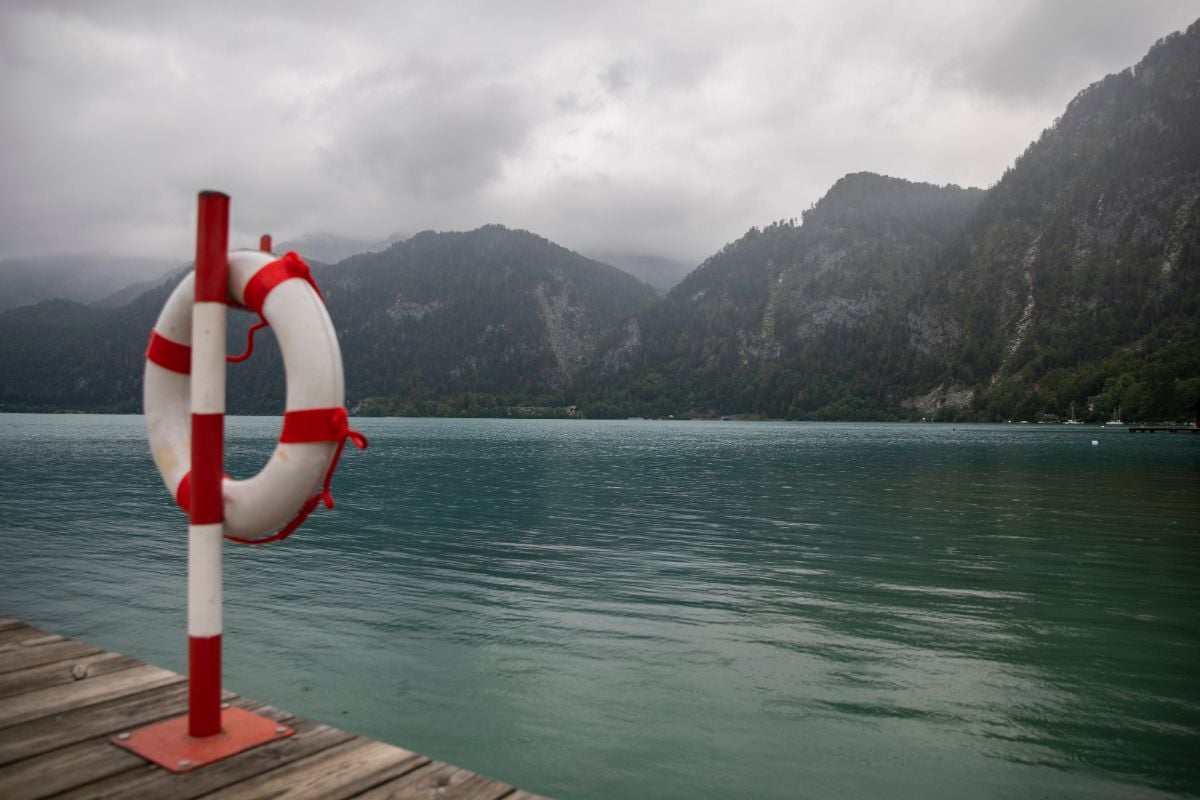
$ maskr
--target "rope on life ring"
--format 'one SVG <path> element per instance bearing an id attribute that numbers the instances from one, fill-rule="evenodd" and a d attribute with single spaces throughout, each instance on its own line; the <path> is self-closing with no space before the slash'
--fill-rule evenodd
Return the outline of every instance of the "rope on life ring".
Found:
<path id="1" fill-rule="evenodd" d="M 288 381 L 283 427 L 273 455 L 258 474 L 246 480 L 223 479 L 225 538 L 239 543 L 260 544 L 284 539 L 298 528 L 319 503 L 334 507 L 330 484 L 347 439 L 360 449 L 368 447 L 366 437 L 351 429 L 344 405 L 344 383 L 341 354 L 333 326 L 308 266 L 292 251 L 280 258 L 258 251 L 240 250 L 229 253 L 229 303 L 258 314 L 261 320 L 251 328 L 246 353 L 226 359 L 236 364 L 252 354 L 254 332 L 268 324 L 276 331 Z M 150 335 L 144 379 L 144 407 L 152 453 L 161 476 L 182 510 L 188 511 L 190 500 L 190 390 L 192 311 L 195 275 L 191 273 L 179 284 L 167 300 Z"/>

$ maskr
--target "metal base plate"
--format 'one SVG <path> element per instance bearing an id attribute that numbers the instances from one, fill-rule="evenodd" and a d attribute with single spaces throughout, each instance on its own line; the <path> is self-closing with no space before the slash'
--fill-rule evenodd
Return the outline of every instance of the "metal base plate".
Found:
<path id="1" fill-rule="evenodd" d="M 188 736 L 188 719 L 186 715 L 114 735 L 110 739 L 111 743 L 127 750 L 174 773 L 187 772 L 263 744 L 289 737 L 295 732 L 292 728 L 240 708 L 232 707 L 222 709 L 222 727 L 218 734 L 200 738 Z"/>

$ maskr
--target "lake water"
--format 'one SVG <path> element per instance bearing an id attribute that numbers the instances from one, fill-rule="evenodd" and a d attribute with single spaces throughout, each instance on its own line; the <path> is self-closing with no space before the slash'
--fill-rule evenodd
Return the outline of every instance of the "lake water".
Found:
<path id="1" fill-rule="evenodd" d="M 1200 795 L 1200 436 L 1141 435 L 1089 426 L 1010 426 L 463 420 L 358 420 L 372 449 L 348 452 L 335 482 L 336 510 L 319 512 L 289 541 L 263 548 L 226 546 L 226 686 L 242 694 L 560 798 L 1150 798 Z M 153 469 L 140 417 L 0 415 L 0 612 L 180 671 L 185 667 L 185 526 Z M 271 450 L 278 419 L 229 420 L 229 472 L 252 473 Z"/>

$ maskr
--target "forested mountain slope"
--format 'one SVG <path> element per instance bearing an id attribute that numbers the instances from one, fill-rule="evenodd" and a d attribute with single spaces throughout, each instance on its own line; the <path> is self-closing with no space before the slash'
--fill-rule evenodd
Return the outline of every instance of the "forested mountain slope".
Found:
<path id="1" fill-rule="evenodd" d="M 497 394 L 513 402 L 535 402 L 540 395 L 552 394 L 557 402 L 598 341 L 657 297 L 653 289 L 615 268 L 585 258 L 527 232 L 490 226 L 466 233 L 422 233 L 377 253 L 366 253 L 314 270 L 342 343 L 350 404 L 373 397 L 376 411 L 410 411 L 403 405 L 439 400 L 466 393 Z M 142 360 L 148 333 L 174 281 L 169 281 L 120 309 L 97 309 L 66 301 L 52 301 L 0 313 L 0 404 L 9 409 L 48 407 L 134 411 L 139 408 Z M 232 413 L 276 412 L 283 404 L 282 367 L 269 332 L 262 332 L 252 362 L 229 368 L 229 408 Z M 232 313 L 230 350 L 240 351 L 250 314 Z"/>
<path id="2" fill-rule="evenodd" d="M 844 177 L 797 223 L 791 219 L 753 230 L 709 259 L 670 292 L 667 298 L 632 321 L 599 357 L 587 392 L 599 401 L 645 414 L 684 413 L 754 413 L 775 416 L 818 414 L 833 417 L 869 416 L 893 403 L 895 391 L 938 374 L 946 343 L 908 310 L 952 237 L 957 236 L 984 193 L 980 190 L 940 187 L 864 173 Z"/>
<path id="3" fill-rule="evenodd" d="M 1200 25 L 1162 39 L 1137 66 L 1101 80 L 1079 94 L 1052 127 L 1030 146 L 987 196 L 946 261 L 930 305 L 957 309 L 965 334 L 958 378 L 975 389 L 970 411 L 983 417 L 1029 417 L 1047 410 L 1063 413 L 1069 402 L 1101 394 L 1095 413 L 1110 414 L 1118 404 L 1133 418 L 1187 417 L 1200 395 Z"/>
<path id="4" fill-rule="evenodd" d="M 847 175 L 802 219 L 753 230 L 704 263 L 663 301 L 628 324 L 600 355 L 584 395 L 616 413 L 737 414 L 837 419 L 938 416 L 950 419 L 1036 419 L 1047 413 L 1065 415 L 1073 401 L 1083 416 L 1106 418 L 1120 406 L 1131 419 L 1191 418 L 1200 399 L 1200 33 L 1199 23 L 1160 41 L 1137 66 L 1088 86 L 988 192 L 924 185 L 867 174 Z"/>

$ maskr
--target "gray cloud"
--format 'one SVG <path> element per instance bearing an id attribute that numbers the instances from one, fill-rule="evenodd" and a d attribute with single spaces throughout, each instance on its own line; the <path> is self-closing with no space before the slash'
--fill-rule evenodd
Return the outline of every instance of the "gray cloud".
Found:
<path id="1" fill-rule="evenodd" d="M 950 83 L 977 90 L 1003 100 L 1027 103 L 1060 100 L 1063 94 L 1074 94 L 1090 83 L 1136 62 L 1157 39 L 1188 23 L 1197 12 L 1169 3 L 1148 3 L 1141 0 L 1064 0 L 1057 2 L 1027 2 L 1011 5 L 1006 13 L 992 15 L 990 31 L 978 31 L 964 49 L 945 62 L 940 75 Z"/>
<path id="2" fill-rule="evenodd" d="M 507 158 L 524 145 L 536 120 L 539 103 L 518 85 L 496 78 L 480 67 L 473 69 L 439 63 L 413 63 L 384 75 L 349 82 L 332 90 L 324 104 L 331 122 L 328 145 L 321 149 L 321 162 L 333 175 L 355 183 L 373 185 L 385 195 L 442 201 L 482 189 L 501 176 Z"/>
<path id="3" fill-rule="evenodd" d="M 284 239 L 318 231 L 374 240 L 398 230 L 466 228 L 490 222 L 525 227 L 578 250 L 637 250 L 696 262 L 751 226 L 798 214 L 846 172 L 866 169 L 918 180 L 988 185 L 1058 113 L 1078 89 L 1137 60 L 1155 39 L 1192 22 L 1191 2 L 943 3 L 638 3 L 355 3 L 177 4 L 130 2 L 6 4 L 0 8 L 0 154 L 0 257 L 70 251 L 190 258 L 195 191 L 215 187 L 233 195 L 234 243 L 251 243 L 262 230 Z"/>

